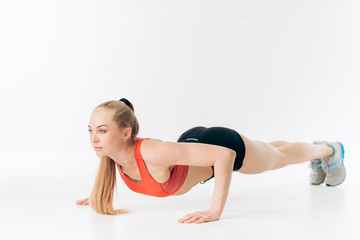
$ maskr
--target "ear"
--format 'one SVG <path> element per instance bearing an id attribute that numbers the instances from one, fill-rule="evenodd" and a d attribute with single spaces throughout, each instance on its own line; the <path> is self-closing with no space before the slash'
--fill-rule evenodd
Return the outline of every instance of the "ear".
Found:
<path id="1" fill-rule="evenodd" d="M 132 129 L 129 127 L 125 128 L 123 131 L 124 135 L 124 139 L 125 139 L 127 140 L 131 138 L 132 133 Z"/>

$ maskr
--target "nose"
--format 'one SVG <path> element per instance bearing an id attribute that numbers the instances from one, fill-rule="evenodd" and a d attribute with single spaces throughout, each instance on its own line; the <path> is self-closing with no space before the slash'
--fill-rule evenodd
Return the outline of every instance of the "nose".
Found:
<path id="1" fill-rule="evenodd" d="M 99 141 L 99 140 L 96 133 L 90 135 L 90 139 L 91 143 L 98 143 Z"/>

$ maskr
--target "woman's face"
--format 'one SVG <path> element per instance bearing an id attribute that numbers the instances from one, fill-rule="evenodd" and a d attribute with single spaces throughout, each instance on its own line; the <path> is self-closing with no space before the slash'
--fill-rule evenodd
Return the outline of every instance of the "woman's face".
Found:
<path id="1" fill-rule="evenodd" d="M 96 153 L 96 155 L 100 157 L 112 155 L 112 154 L 117 152 L 124 142 L 124 131 L 120 131 L 115 122 L 112 120 L 113 116 L 113 111 L 108 110 L 104 108 L 98 108 L 93 111 L 89 121 L 89 126 L 90 140 L 93 147 Z"/>

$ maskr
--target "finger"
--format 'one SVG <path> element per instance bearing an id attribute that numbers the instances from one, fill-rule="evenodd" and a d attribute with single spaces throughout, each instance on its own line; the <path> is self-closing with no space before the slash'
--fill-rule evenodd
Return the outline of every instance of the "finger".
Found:
<path id="1" fill-rule="evenodd" d="M 83 203 L 82 205 L 88 205 L 89 204 L 89 200 L 87 198 Z"/>
<path id="2" fill-rule="evenodd" d="M 85 199 L 83 199 L 76 201 L 77 206 L 78 205 L 81 205 L 82 204 L 88 200 L 86 197 Z"/>
<path id="3" fill-rule="evenodd" d="M 202 217 L 204 218 L 201 218 L 195 222 L 194 221 L 195 224 L 199 224 L 207 222 L 206 218 Z"/>
<path id="4" fill-rule="evenodd" d="M 208 218 L 209 217 L 203 214 L 205 213 L 199 212 L 194 213 L 197 214 L 190 219 L 185 222 L 186 223 L 202 223 L 207 221 Z"/>
<path id="5" fill-rule="evenodd" d="M 203 217 L 203 212 L 202 212 L 196 211 L 198 212 L 191 213 L 186 215 L 182 218 L 177 221 L 180 223 L 186 223 L 184 222 L 191 220 L 189 219 L 195 218 L 193 217 L 199 218 Z"/>
<path id="6" fill-rule="evenodd" d="M 195 215 L 192 213 L 190 214 L 188 214 L 178 220 L 179 222 L 183 222 L 193 217 Z"/>
<path id="7" fill-rule="evenodd" d="M 194 223 L 196 224 L 203 223 L 207 222 L 218 221 L 218 219 L 213 219 L 209 216 L 205 216 L 203 217 Z"/>
<path id="8" fill-rule="evenodd" d="M 184 217 L 178 220 L 180 223 L 183 223 L 193 217 L 191 216 L 188 216 Z"/>
<path id="9" fill-rule="evenodd" d="M 188 224 L 189 223 L 193 223 L 197 221 L 197 220 L 201 218 L 202 217 L 195 216 L 186 221 L 184 222 Z"/>

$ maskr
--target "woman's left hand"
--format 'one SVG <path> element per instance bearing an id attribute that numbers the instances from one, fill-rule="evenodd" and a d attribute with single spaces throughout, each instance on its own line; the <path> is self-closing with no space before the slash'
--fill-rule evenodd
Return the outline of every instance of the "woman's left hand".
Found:
<path id="1" fill-rule="evenodd" d="M 89 199 L 87 198 L 86 198 L 76 201 L 76 204 L 79 205 L 88 205 L 89 203 Z"/>
<path id="2" fill-rule="evenodd" d="M 220 219 L 220 215 L 217 211 L 213 210 L 208 210 L 206 211 L 199 211 L 185 215 L 185 216 L 177 221 L 180 223 L 193 223 L 197 224 L 202 223 L 213 221 L 216 221 Z"/>

